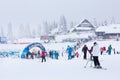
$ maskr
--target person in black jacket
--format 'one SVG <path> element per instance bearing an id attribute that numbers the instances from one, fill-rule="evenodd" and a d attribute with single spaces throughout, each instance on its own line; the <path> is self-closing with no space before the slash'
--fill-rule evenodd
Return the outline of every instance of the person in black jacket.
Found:
<path id="1" fill-rule="evenodd" d="M 83 59 L 87 59 L 87 53 L 88 49 L 87 45 L 84 45 L 82 49 L 83 54 L 84 52 Z"/>

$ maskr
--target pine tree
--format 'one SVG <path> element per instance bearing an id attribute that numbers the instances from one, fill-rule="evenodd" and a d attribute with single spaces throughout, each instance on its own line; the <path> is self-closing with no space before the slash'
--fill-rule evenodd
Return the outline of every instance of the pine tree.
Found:
<path id="1" fill-rule="evenodd" d="M 9 41 L 13 42 L 15 38 L 14 38 L 13 34 L 12 23 L 9 23 L 8 26 L 8 30 L 7 37 Z"/>
<path id="2" fill-rule="evenodd" d="M 30 26 L 31 25 L 27 24 L 24 30 L 25 34 L 25 37 L 30 38 L 31 36 L 31 31 Z"/>
<path id="3" fill-rule="evenodd" d="M 36 36 L 36 30 L 34 29 L 32 29 L 32 38 L 35 38 Z"/>
<path id="4" fill-rule="evenodd" d="M 64 15 L 60 17 L 60 28 L 59 28 L 61 32 L 66 32 L 67 30 L 67 22 L 65 16 Z"/>
<path id="5" fill-rule="evenodd" d="M 41 27 L 41 25 L 39 23 L 39 26 L 37 28 L 37 36 L 40 37 L 42 33 L 41 30 L 42 32 Z"/>
<path id="6" fill-rule="evenodd" d="M 1 37 L 5 37 L 4 32 L 4 30 L 2 26 L 1 25 L 0 34 Z"/>
<path id="7" fill-rule="evenodd" d="M 20 24 L 19 29 L 18 33 L 19 32 L 18 34 L 19 38 L 24 38 L 24 32 L 25 34 L 24 29 L 24 25 L 22 24 Z"/>
<path id="8" fill-rule="evenodd" d="M 47 22 L 47 21 L 43 23 L 44 27 L 44 35 L 47 35 L 48 34 L 50 29 L 49 30 L 49 26 Z"/>

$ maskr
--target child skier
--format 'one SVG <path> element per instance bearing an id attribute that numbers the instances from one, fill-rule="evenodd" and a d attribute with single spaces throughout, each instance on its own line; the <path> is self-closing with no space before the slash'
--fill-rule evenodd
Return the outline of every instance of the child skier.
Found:
<path id="1" fill-rule="evenodd" d="M 75 54 L 78 59 L 79 55 L 78 50 Z"/>
<path id="2" fill-rule="evenodd" d="M 41 53 L 42 62 L 41 60 L 42 63 L 44 59 L 44 62 L 46 62 L 46 57 L 45 59 L 46 55 L 46 53 L 47 52 L 43 51 Z"/>

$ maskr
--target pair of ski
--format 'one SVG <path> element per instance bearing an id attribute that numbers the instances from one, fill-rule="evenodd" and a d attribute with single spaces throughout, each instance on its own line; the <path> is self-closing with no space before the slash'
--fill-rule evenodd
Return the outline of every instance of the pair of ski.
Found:
<path id="1" fill-rule="evenodd" d="M 95 69 L 107 70 L 107 68 L 98 68 L 92 67 Z"/>
<path id="2" fill-rule="evenodd" d="M 102 68 L 104 67 L 100 68 L 91 67 L 89 68 L 98 69 L 103 70 L 107 70 L 107 68 Z M 86 68 L 85 66 L 84 68 Z"/>
<path id="3" fill-rule="evenodd" d="M 85 65 L 84 67 L 85 69 L 90 61 L 91 61 L 90 67 L 96 69 L 107 70 L 107 68 L 99 67 L 101 68 L 93 67 L 92 65 L 93 61 L 89 60 L 88 60 Z"/>
<path id="4" fill-rule="evenodd" d="M 90 66 L 90 68 L 97 69 L 103 70 L 107 70 L 107 68 L 103 68 L 102 66 L 102 68 L 98 68 Z M 83 67 L 86 68 L 86 66 Z"/>

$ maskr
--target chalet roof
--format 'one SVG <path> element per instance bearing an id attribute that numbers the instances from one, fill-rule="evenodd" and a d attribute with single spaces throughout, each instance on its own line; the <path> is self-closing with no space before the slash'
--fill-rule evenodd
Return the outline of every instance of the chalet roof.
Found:
<path id="1" fill-rule="evenodd" d="M 93 31 L 95 30 L 95 27 L 86 19 L 84 19 L 81 23 L 75 26 L 75 27 L 70 30 L 70 32 L 80 32 Z"/>
<path id="2" fill-rule="evenodd" d="M 120 33 L 120 24 L 115 24 L 113 25 L 114 24 L 106 26 L 101 26 L 96 29 L 96 32 L 104 32 L 108 34 L 111 33 Z"/>
<path id="3" fill-rule="evenodd" d="M 86 28 L 90 27 L 88 28 L 94 28 L 94 26 L 86 19 L 84 19 L 81 23 L 76 26 L 77 27 L 88 27 Z"/>

